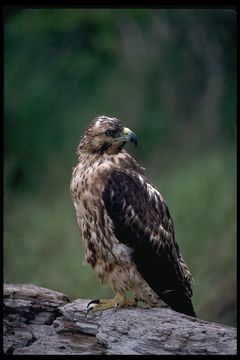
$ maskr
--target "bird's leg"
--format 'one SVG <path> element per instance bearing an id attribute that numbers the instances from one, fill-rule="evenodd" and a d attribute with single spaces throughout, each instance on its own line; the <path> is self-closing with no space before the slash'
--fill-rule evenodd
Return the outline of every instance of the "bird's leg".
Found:
<path id="1" fill-rule="evenodd" d="M 87 312 L 92 311 L 104 310 L 112 308 L 125 307 L 137 305 L 137 299 L 126 299 L 124 295 L 125 294 L 117 293 L 116 293 L 115 297 L 111 299 L 98 299 L 90 301 L 87 306 L 88 309 Z"/>

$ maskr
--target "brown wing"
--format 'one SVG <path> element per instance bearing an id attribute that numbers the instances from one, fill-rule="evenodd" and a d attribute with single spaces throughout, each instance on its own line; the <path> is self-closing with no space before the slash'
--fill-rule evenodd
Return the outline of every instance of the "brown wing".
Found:
<path id="1" fill-rule="evenodd" d="M 192 292 L 189 273 L 186 271 L 187 267 L 182 265 L 184 264 L 177 244 L 174 237 L 174 230 L 173 223 L 166 204 L 155 189 L 149 186 L 146 181 L 140 179 L 138 174 L 129 173 L 119 170 L 113 171 L 106 184 L 103 193 L 103 198 L 106 209 L 109 216 L 113 222 L 115 235 L 118 240 L 132 248 L 131 258 L 136 265 L 139 272 L 155 292 L 168 304 L 175 310 L 192 316 L 196 316 L 191 302 Z"/>

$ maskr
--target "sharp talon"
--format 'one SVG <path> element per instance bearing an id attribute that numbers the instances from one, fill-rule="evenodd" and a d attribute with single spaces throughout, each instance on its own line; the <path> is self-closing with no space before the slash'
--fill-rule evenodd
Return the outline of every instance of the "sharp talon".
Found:
<path id="1" fill-rule="evenodd" d="M 90 306 L 88 305 L 94 304 L 92 303 L 96 304 L 100 303 L 100 300 L 99 299 L 95 299 L 91 301 L 87 304 L 87 308 Z"/>
<path id="2" fill-rule="evenodd" d="M 85 318 L 86 320 L 87 316 L 89 313 L 94 307 L 92 306 L 88 308 L 85 315 Z"/>

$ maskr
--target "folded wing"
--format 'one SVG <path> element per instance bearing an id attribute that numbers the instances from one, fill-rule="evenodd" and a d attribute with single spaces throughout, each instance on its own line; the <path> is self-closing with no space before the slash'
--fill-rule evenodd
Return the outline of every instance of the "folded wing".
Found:
<path id="1" fill-rule="evenodd" d="M 114 225 L 114 233 L 119 242 L 126 244 L 132 248 L 131 257 L 139 272 L 152 289 L 173 309 L 191 316 L 196 316 L 191 301 L 192 294 L 191 283 L 191 275 L 182 257 L 177 243 L 174 236 L 174 226 L 167 206 L 161 196 L 147 181 L 143 176 L 133 172 L 121 170 L 115 170 L 111 174 L 105 186 L 103 193 L 103 200 L 108 214 Z"/>

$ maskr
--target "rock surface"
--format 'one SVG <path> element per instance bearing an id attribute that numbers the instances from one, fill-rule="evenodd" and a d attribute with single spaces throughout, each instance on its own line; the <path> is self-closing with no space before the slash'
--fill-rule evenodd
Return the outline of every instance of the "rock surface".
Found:
<path id="1" fill-rule="evenodd" d="M 86 305 L 91 300 L 81 299 L 70 302 L 66 295 L 55 291 L 29 284 L 18 285 L 10 284 L 4 284 L 4 314 L 3 325 L 4 338 L 3 342 L 5 355 L 46 354 L 89 354 L 93 355 L 102 354 L 109 355 L 116 354 L 152 354 L 201 355 L 236 354 L 236 328 L 205 321 L 187 316 L 166 308 L 147 308 L 137 307 L 106 310 L 102 312 L 90 313 L 86 316 Z"/>

